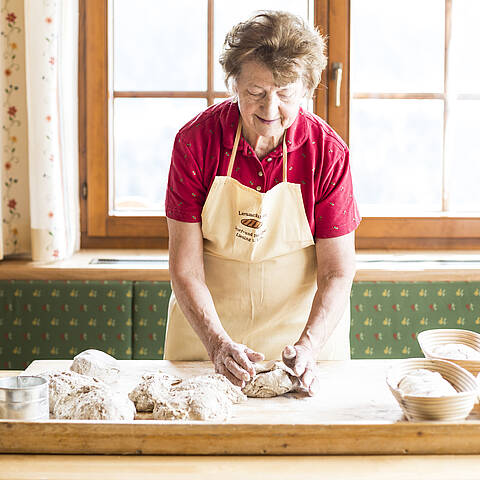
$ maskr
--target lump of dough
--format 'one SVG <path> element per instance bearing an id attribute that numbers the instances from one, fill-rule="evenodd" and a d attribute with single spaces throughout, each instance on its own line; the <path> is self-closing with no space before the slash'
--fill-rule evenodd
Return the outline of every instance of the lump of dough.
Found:
<path id="1" fill-rule="evenodd" d="M 188 378 L 174 385 L 167 391 L 162 392 L 155 400 L 155 404 L 153 412 L 153 417 L 158 420 L 191 420 L 224 421 L 231 417 L 233 403 L 238 403 L 246 399 L 238 387 L 231 384 L 222 374 L 209 374 Z"/>
<path id="2" fill-rule="evenodd" d="M 75 356 L 72 364 L 70 368 L 71 370 L 80 374 L 98 378 L 108 383 L 116 381 L 120 372 L 117 361 L 115 358 L 101 351 L 93 349 L 88 349 Z"/>
<path id="3" fill-rule="evenodd" d="M 284 394 L 297 389 L 301 385 L 298 379 L 293 373 L 283 362 L 276 362 L 265 365 L 259 364 L 255 364 L 255 369 L 256 373 L 250 382 L 249 381 L 241 391 L 249 397 L 268 398 Z"/>
<path id="4" fill-rule="evenodd" d="M 402 378 L 397 387 L 405 394 L 414 396 L 433 397 L 437 397 L 455 395 L 457 392 L 454 387 L 437 372 L 432 371 L 425 369 L 415 369 Z"/>
<path id="5" fill-rule="evenodd" d="M 195 420 L 218 421 L 225 421 L 231 416 L 233 403 L 223 394 L 214 388 L 204 388 L 198 391 L 188 390 L 173 392 L 169 395 L 157 398 L 153 412 L 153 417 L 158 420 Z"/>
<path id="6" fill-rule="evenodd" d="M 146 412 L 152 412 L 155 405 L 155 399 L 167 393 L 173 384 L 180 382 L 181 380 L 175 377 L 162 373 L 156 373 L 154 374 L 147 374 L 143 375 L 141 380 L 133 390 L 128 395 L 129 399 L 134 403 L 137 411 Z"/>
<path id="7" fill-rule="evenodd" d="M 128 399 L 126 395 L 120 395 L 107 386 L 103 387 L 92 385 L 85 385 L 73 391 L 69 394 L 59 398 L 54 407 L 54 416 L 58 419 L 83 420 L 133 420 L 136 413 L 134 404 Z"/>
<path id="8" fill-rule="evenodd" d="M 246 397 L 242 392 L 240 388 L 235 386 L 224 376 L 220 374 L 205 374 L 186 379 L 173 386 L 173 391 L 177 392 L 179 391 L 192 390 L 206 388 L 215 388 L 231 402 L 234 404 L 240 403 L 245 401 Z"/>
<path id="9" fill-rule="evenodd" d="M 450 359 L 459 360 L 480 360 L 480 352 L 469 346 L 464 344 L 458 343 L 449 343 L 447 344 L 439 345 L 431 349 L 433 353 L 438 356 Z"/>
<path id="10" fill-rule="evenodd" d="M 38 375 L 48 381 L 49 389 L 49 408 L 51 413 L 53 413 L 56 402 L 62 397 L 66 396 L 84 386 L 95 386 L 104 388 L 108 387 L 104 382 L 96 378 L 84 375 L 82 375 L 72 371 L 53 371 L 49 372 L 44 372 Z"/>

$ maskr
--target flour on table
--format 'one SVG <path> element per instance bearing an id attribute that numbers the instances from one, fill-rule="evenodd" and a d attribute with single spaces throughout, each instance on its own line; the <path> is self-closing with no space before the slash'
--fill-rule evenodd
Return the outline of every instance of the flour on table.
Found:
<path id="1" fill-rule="evenodd" d="M 208 374 L 185 379 L 174 385 L 167 391 L 162 392 L 155 400 L 155 404 L 153 412 L 153 417 L 158 420 L 191 420 L 224 421 L 231 417 L 233 404 L 247 400 L 239 388 L 231 384 L 223 375 L 217 374 Z"/>
<path id="2" fill-rule="evenodd" d="M 448 396 L 458 394 L 455 389 L 448 381 L 443 378 L 439 372 L 435 372 L 425 369 L 415 369 L 410 372 L 400 380 L 398 387 L 404 394 L 416 396 L 433 397 Z"/>
<path id="3" fill-rule="evenodd" d="M 133 420 L 136 412 L 134 404 L 128 399 L 126 395 L 119 395 L 107 386 L 101 387 L 94 385 L 84 385 L 73 391 L 69 394 L 59 398 L 54 407 L 54 414 L 56 419 L 93 420 Z"/>
<path id="4" fill-rule="evenodd" d="M 140 382 L 128 395 L 129 399 L 134 402 L 137 411 L 142 412 L 152 412 L 155 405 L 155 399 L 166 394 L 173 384 L 180 382 L 181 380 L 175 377 L 162 373 L 156 373 L 143 375 Z"/>
<path id="5" fill-rule="evenodd" d="M 73 358 L 73 362 L 70 368 L 73 371 L 85 375 L 98 378 L 108 383 L 115 382 L 118 378 L 120 371 L 117 360 L 113 357 L 101 351 L 93 349 L 89 349 L 82 352 Z"/>
<path id="6" fill-rule="evenodd" d="M 438 356 L 450 359 L 459 360 L 480 360 L 480 352 L 469 346 L 464 344 L 456 343 L 449 343 L 447 344 L 439 345 L 431 349 L 433 353 Z"/>
<path id="7" fill-rule="evenodd" d="M 287 367 L 283 362 L 270 362 L 265 365 L 259 364 L 255 364 L 255 368 L 256 374 L 252 379 L 241 391 L 249 397 L 268 398 L 278 396 L 296 390 L 300 387 L 300 381 L 294 374 L 292 370 Z"/>
<path id="8" fill-rule="evenodd" d="M 49 408 L 51 413 L 53 413 L 55 404 L 59 399 L 68 395 L 84 386 L 95 386 L 103 388 L 108 387 L 104 382 L 96 378 L 79 374 L 72 371 L 50 371 L 37 375 L 47 380 L 49 387 Z"/>

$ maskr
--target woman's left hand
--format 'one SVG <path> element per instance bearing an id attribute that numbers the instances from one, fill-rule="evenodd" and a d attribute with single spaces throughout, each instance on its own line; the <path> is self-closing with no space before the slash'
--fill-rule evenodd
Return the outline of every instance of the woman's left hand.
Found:
<path id="1" fill-rule="evenodd" d="M 312 349 L 298 344 L 294 346 L 288 345 L 284 348 L 282 355 L 283 362 L 291 369 L 300 380 L 302 385 L 307 391 L 310 396 L 314 395 L 318 389 L 317 368 L 314 355 Z"/>

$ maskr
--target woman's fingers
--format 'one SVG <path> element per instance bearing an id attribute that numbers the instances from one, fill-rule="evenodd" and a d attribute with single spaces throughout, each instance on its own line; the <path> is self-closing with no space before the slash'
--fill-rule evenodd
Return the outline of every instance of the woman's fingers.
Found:
<path id="1" fill-rule="evenodd" d="M 255 362 L 261 361 L 265 359 L 265 356 L 261 353 L 255 351 L 247 347 L 245 348 L 245 352 L 249 360 Z"/>
<path id="2" fill-rule="evenodd" d="M 244 378 L 242 377 L 245 381 L 249 381 L 251 377 L 255 374 L 255 370 L 252 364 L 245 351 L 240 349 L 233 349 L 231 355 L 233 359 L 242 369 L 248 373 L 248 378 Z"/>
<path id="3" fill-rule="evenodd" d="M 289 360 L 295 358 L 296 356 L 296 351 L 295 347 L 291 345 L 286 345 L 283 351 L 283 356 L 284 358 Z"/>
<path id="4" fill-rule="evenodd" d="M 226 342 L 214 353 L 213 360 L 217 373 L 223 374 L 232 384 L 243 388 L 246 382 L 250 381 L 255 374 L 255 370 L 253 363 L 264 359 L 264 355 L 254 351 L 244 345 L 233 342 Z"/>
<path id="5" fill-rule="evenodd" d="M 309 353 L 302 349 L 287 344 L 282 353 L 282 360 L 288 367 L 292 369 L 296 376 L 300 377 L 304 374 L 307 363 L 310 359 Z"/>
<path id="6" fill-rule="evenodd" d="M 217 368 L 217 373 L 219 373 L 223 375 L 234 385 L 242 388 L 245 386 L 245 382 L 242 380 L 238 378 L 232 373 L 229 371 L 225 365 L 220 365 L 218 369 Z"/>
<path id="7" fill-rule="evenodd" d="M 301 380 L 303 386 L 308 392 L 310 396 L 314 395 L 318 389 L 318 380 L 316 374 L 316 366 L 307 366 Z"/>
<path id="8" fill-rule="evenodd" d="M 312 352 L 304 347 L 287 345 L 282 352 L 282 358 L 284 363 L 293 370 L 294 374 L 300 379 L 302 387 L 306 389 L 312 397 L 318 389 L 318 381 L 316 375 L 316 365 L 313 359 Z"/>
<path id="9" fill-rule="evenodd" d="M 312 396 L 316 394 L 318 392 L 319 388 L 319 382 L 317 377 L 315 376 L 312 381 L 309 388 L 309 395 Z"/>
<path id="10" fill-rule="evenodd" d="M 292 369 L 294 368 L 296 360 L 296 350 L 294 346 L 288 345 L 284 348 L 284 349 L 282 353 L 282 359 L 286 366 Z"/>
<path id="11" fill-rule="evenodd" d="M 300 377 L 304 374 L 307 364 L 308 360 L 307 355 L 297 354 L 292 368 L 295 374 L 299 377 Z"/>
<path id="12" fill-rule="evenodd" d="M 242 368 L 232 356 L 227 356 L 224 361 L 224 365 L 228 370 L 230 372 L 238 379 L 242 381 L 250 381 L 250 375 L 248 371 Z"/>

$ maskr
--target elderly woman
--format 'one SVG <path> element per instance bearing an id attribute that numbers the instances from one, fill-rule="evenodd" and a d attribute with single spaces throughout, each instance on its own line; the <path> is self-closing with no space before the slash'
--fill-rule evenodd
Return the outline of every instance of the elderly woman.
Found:
<path id="1" fill-rule="evenodd" d="M 212 106 L 185 125 L 175 139 L 166 200 L 166 214 L 168 218 L 171 279 L 174 293 L 170 300 L 165 355 L 170 360 L 212 360 L 217 372 L 223 374 L 235 385 L 243 386 L 254 373 L 254 362 L 281 357 L 292 368 L 311 395 L 316 391 L 316 359 L 349 359 L 349 294 L 354 273 L 354 232 L 360 220 L 353 194 L 347 145 L 323 120 L 301 108 L 301 102 L 317 87 L 326 64 L 324 39 L 296 16 L 284 12 L 264 11 L 237 25 L 227 34 L 220 61 L 234 98 Z"/>

